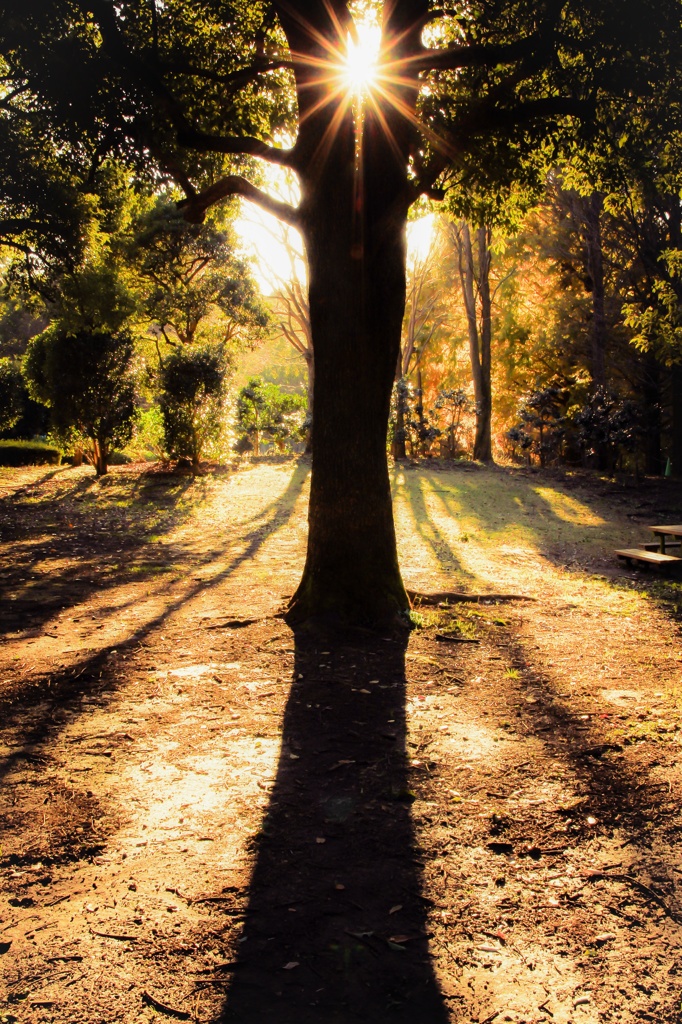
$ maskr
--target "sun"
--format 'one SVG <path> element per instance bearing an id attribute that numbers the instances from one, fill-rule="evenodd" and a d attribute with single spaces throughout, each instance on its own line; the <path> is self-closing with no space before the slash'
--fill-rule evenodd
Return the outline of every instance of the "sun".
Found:
<path id="1" fill-rule="evenodd" d="M 354 41 L 349 35 L 343 71 L 343 76 L 348 91 L 359 97 L 369 92 L 376 81 L 377 71 L 377 61 L 381 39 L 381 29 L 377 26 L 359 23 L 357 27 L 357 37 Z"/>

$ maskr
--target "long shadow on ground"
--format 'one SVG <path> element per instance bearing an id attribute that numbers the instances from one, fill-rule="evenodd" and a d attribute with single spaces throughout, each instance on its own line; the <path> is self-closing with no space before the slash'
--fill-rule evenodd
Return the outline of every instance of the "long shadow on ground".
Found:
<path id="1" fill-rule="evenodd" d="M 249 1024 L 271 1020 L 283 1024 L 353 1024 L 365 1021 L 381 1024 L 444 1024 L 448 1018 L 429 962 L 419 855 L 415 845 L 407 780 L 405 729 L 405 640 L 368 640 L 354 646 L 341 645 L 323 653 L 318 643 L 297 639 L 294 680 L 284 717 L 282 746 L 276 781 L 259 841 L 239 959 L 223 1013 L 224 1024 Z"/>
<path id="2" fill-rule="evenodd" d="M 22 741 L 11 754 L 0 758 L 0 779 L 10 772 L 17 761 L 39 757 L 44 749 L 49 754 L 49 741 L 63 724 L 62 716 L 65 709 L 87 714 L 87 708 L 81 704 L 83 698 L 97 696 L 104 702 L 126 679 L 127 659 L 175 613 L 202 593 L 220 586 L 235 572 L 244 561 L 254 557 L 271 535 L 285 527 L 293 513 L 296 500 L 305 483 L 308 469 L 304 466 L 297 468 L 285 490 L 275 502 L 271 503 L 252 531 L 245 536 L 243 550 L 233 556 L 225 567 L 217 567 L 213 576 L 202 578 L 183 588 L 179 596 L 172 596 L 177 583 L 171 583 L 160 593 L 168 595 L 167 603 L 162 611 L 140 625 L 125 638 L 121 638 L 80 659 L 68 667 L 27 678 L 9 692 L 0 693 L 0 725 L 6 730 L 16 729 Z M 213 550 L 201 561 L 195 561 L 194 569 L 211 566 L 217 554 Z"/>

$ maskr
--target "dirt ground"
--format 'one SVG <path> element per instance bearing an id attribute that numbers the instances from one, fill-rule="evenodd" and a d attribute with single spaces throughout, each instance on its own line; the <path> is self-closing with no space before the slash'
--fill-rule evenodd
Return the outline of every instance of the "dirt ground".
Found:
<path id="1" fill-rule="evenodd" d="M 2 616 L 0 658 L 0 976 L 0 1021 L 106 1024 L 174 1019 L 239 1024 L 399 1024 L 682 1021 L 681 709 L 680 584 L 623 568 L 612 549 L 646 539 L 646 523 L 682 519 L 682 489 L 671 481 L 622 484 L 580 475 L 478 467 L 398 466 L 393 472 L 399 546 L 406 584 L 417 591 L 465 591 L 474 601 L 416 611 L 417 628 L 403 639 L 355 635 L 331 642 L 296 639 L 277 613 L 301 575 L 309 465 L 291 461 L 256 465 L 192 480 L 122 466 L 98 484 L 88 468 L 0 470 Z"/>

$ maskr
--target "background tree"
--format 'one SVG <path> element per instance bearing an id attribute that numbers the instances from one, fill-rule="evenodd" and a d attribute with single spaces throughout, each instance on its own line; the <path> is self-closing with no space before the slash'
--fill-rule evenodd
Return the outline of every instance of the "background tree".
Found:
<path id="1" fill-rule="evenodd" d="M 239 393 L 237 404 L 237 426 L 240 442 L 240 447 L 244 447 L 243 442 L 248 440 L 256 456 L 260 455 L 260 447 L 264 436 L 270 437 L 279 449 L 283 450 L 287 441 L 301 439 L 306 429 L 303 414 L 306 407 L 306 400 L 302 395 L 284 393 L 278 385 L 264 382 L 261 377 L 252 377 Z"/>
<path id="2" fill-rule="evenodd" d="M 492 311 L 490 281 L 491 255 L 491 229 L 484 224 L 475 230 L 476 246 L 476 257 L 474 251 L 469 223 L 462 221 L 451 226 L 451 234 L 457 254 L 457 266 L 466 315 L 476 411 L 476 434 L 473 454 L 475 459 L 485 462 L 492 462 L 492 443 L 491 428 L 492 406 L 491 366 Z"/>
<path id="3" fill-rule="evenodd" d="M 428 436 L 423 403 L 424 389 L 422 377 L 422 369 L 429 346 L 443 330 L 450 318 L 439 279 L 439 271 L 443 258 L 442 239 L 437 236 L 425 253 L 415 252 L 407 264 L 406 303 L 396 377 L 396 386 L 394 399 L 395 411 L 395 421 L 393 425 L 393 454 L 395 458 L 406 458 L 407 423 L 410 412 L 410 395 L 409 378 L 414 377 L 417 401 L 415 411 L 420 422 L 417 430 L 425 441 Z"/>
<path id="4" fill-rule="evenodd" d="M 121 332 L 116 335 L 101 331 L 80 331 L 72 335 L 59 328 L 51 328 L 31 340 L 24 359 L 24 374 L 31 397 L 50 408 L 52 423 L 57 432 L 67 432 L 74 428 L 91 441 L 93 463 L 98 477 L 107 473 L 109 456 L 113 448 L 123 446 L 130 439 L 136 406 L 136 385 L 134 363 L 134 344 L 131 335 Z"/>
<path id="5" fill-rule="evenodd" d="M 275 335 L 283 337 L 302 358 L 306 369 L 306 451 L 311 451 L 314 410 L 314 385 L 315 373 L 314 356 L 307 290 L 307 277 L 304 252 L 299 234 L 285 223 L 279 223 L 276 237 L 287 257 L 287 275 L 278 274 L 271 268 L 269 274 L 272 284 L 272 292 L 268 300 L 273 316 Z"/>
<path id="6" fill-rule="evenodd" d="M 157 328 L 167 345 L 222 344 L 233 351 L 252 343 L 262 334 L 268 320 L 249 267 L 236 253 L 236 240 L 229 216 L 235 209 L 222 211 L 222 216 L 214 214 L 201 224 L 189 224 L 169 197 L 162 195 L 137 227 L 131 248 L 134 269 L 140 278 L 143 289 L 143 315 Z"/>

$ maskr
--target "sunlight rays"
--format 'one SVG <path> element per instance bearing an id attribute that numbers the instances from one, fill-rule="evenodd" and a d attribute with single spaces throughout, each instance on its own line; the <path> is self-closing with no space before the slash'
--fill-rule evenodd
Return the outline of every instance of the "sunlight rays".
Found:
<path id="1" fill-rule="evenodd" d="M 360 98 L 371 92 L 377 80 L 378 68 L 377 64 L 381 42 L 381 30 L 379 26 L 360 22 L 356 29 L 355 40 L 349 33 L 343 71 L 343 78 L 346 90 L 356 97 Z"/>

